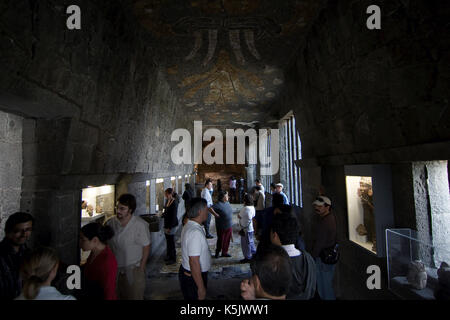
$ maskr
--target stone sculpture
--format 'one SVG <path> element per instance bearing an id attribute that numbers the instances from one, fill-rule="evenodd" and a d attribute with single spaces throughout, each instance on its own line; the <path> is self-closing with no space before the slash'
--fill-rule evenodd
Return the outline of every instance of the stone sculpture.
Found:
<path id="1" fill-rule="evenodd" d="M 363 224 L 359 224 L 357 228 L 356 229 L 357 233 L 361 236 L 367 235 L 367 231 L 364 225 Z"/>
<path id="2" fill-rule="evenodd" d="M 88 205 L 87 208 L 87 213 L 88 213 L 90 217 L 92 217 L 94 212 L 94 209 L 92 205 Z"/>
<path id="3" fill-rule="evenodd" d="M 446 262 L 442 262 L 440 267 L 437 272 L 438 276 L 438 280 L 439 284 L 436 289 L 435 294 L 434 294 L 436 299 L 441 300 L 450 300 L 450 266 Z"/>
<path id="4" fill-rule="evenodd" d="M 427 274 L 425 270 L 425 266 L 423 262 L 419 260 L 416 260 L 409 263 L 407 279 L 410 285 L 419 290 L 421 290 L 425 288 L 427 283 Z"/>

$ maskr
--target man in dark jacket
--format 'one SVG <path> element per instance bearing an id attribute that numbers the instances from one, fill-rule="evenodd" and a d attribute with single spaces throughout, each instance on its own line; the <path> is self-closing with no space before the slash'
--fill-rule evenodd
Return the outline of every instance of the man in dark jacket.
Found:
<path id="1" fill-rule="evenodd" d="M 219 253 L 222 252 L 222 257 L 232 257 L 228 253 L 229 245 L 231 240 L 232 232 L 232 222 L 233 210 L 229 202 L 228 192 L 224 191 L 219 193 L 218 203 L 214 204 L 213 207 L 214 211 L 220 216 L 215 219 L 217 234 L 217 242 L 216 249 L 215 258 L 219 258 Z"/>
<path id="2" fill-rule="evenodd" d="M 331 200 L 325 196 L 319 196 L 313 203 L 314 210 L 317 215 L 317 221 L 314 236 L 314 243 L 312 251 L 312 255 L 316 261 L 317 269 L 317 287 L 320 298 L 324 300 L 336 300 L 333 287 L 333 281 L 335 268 L 336 264 L 327 264 L 323 263 L 320 257 L 322 250 L 332 247 L 336 244 L 337 238 L 337 222 L 335 214 L 331 210 Z"/>
<path id="3" fill-rule="evenodd" d="M 20 295 L 22 286 L 19 273 L 19 269 L 24 256 L 28 251 L 26 245 L 26 241 L 30 238 L 33 225 L 33 218 L 29 213 L 18 212 L 11 215 L 6 222 L 5 227 L 5 237 L 0 243 L 0 300 L 11 300 Z"/>
<path id="4" fill-rule="evenodd" d="M 289 211 L 285 211 L 274 216 L 271 229 L 271 244 L 282 246 L 286 251 L 290 258 L 292 270 L 292 278 L 287 296 L 287 299 L 304 300 L 308 300 L 313 298 L 316 290 L 316 266 L 314 260 L 309 253 L 303 250 L 298 250 L 295 246 L 298 236 L 298 228 L 296 219 Z"/>

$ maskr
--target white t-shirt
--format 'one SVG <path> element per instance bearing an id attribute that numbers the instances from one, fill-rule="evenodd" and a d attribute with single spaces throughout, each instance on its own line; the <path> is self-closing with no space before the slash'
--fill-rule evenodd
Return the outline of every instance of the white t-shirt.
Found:
<path id="1" fill-rule="evenodd" d="M 49 286 L 42 286 L 39 290 L 39 292 L 35 298 L 32 300 L 76 300 L 76 298 L 70 295 L 64 295 L 59 292 L 55 287 Z M 27 300 L 24 296 L 22 292 L 15 300 Z"/>
<path id="2" fill-rule="evenodd" d="M 114 236 L 108 243 L 116 258 L 118 266 L 118 268 L 123 268 L 133 266 L 139 266 L 141 259 L 142 259 L 143 247 L 149 245 L 151 240 L 149 227 L 148 223 L 138 216 L 132 216 L 132 217 L 126 226 L 122 227 L 119 220 L 115 217 L 111 218 L 107 223 L 114 231 Z"/>
<path id="3" fill-rule="evenodd" d="M 254 206 L 245 206 L 240 210 L 239 214 L 240 218 L 239 223 L 242 228 L 249 232 L 254 232 L 252 219 L 255 217 L 255 210 Z"/>
<path id="4" fill-rule="evenodd" d="M 205 234 L 203 226 L 192 220 L 188 220 L 182 230 L 181 237 L 181 248 L 182 264 L 183 268 L 190 271 L 189 257 L 199 256 L 199 259 L 201 268 L 201 272 L 205 272 L 209 270 L 211 266 L 211 255 Z"/>
<path id="5" fill-rule="evenodd" d="M 213 203 L 210 191 L 209 189 L 205 187 L 202 191 L 201 194 L 201 198 L 205 199 L 207 202 L 207 204 L 208 208 L 213 206 Z"/>
<path id="6" fill-rule="evenodd" d="M 230 180 L 230 188 L 232 188 L 236 189 L 236 180 Z"/>

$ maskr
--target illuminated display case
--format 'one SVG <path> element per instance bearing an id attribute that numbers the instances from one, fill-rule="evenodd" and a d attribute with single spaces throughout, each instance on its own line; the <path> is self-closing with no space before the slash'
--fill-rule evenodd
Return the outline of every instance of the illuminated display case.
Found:
<path id="1" fill-rule="evenodd" d="M 386 229 L 393 226 L 393 213 L 392 194 L 391 175 L 390 166 L 386 165 L 356 165 L 352 166 L 345 166 L 346 192 L 347 199 L 348 229 L 349 239 L 360 246 L 381 257 L 385 255 L 385 240 L 384 233 Z"/>
<path id="2" fill-rule="evenodd" d="M 102 223 L 106 220 L 114 215 L 115 199 L 115 185 L 103 185 L 105 186 L 93 187 L 89 187 L 82 189 L 81 218 L 81 227 L 89 223 L 94 222 Z M 81 263 L 85 262 L 90 252 L 84 252 L 81 248 Z"/>
<path id="3" fill-rule="evenodd" d="M 433 300 L 445 291 L 450 290 L 449 283 L 450 268 L 445 268 L 445 263 L 450 263 L 450 252 L 447 245 L 433 244 L 428 240 L 418 234 L 417 231 L 409 229 L 386 229 L 387 258 L 388 284 L 391 291 L 401 298 L 406 299 L 416 299 Z"/>

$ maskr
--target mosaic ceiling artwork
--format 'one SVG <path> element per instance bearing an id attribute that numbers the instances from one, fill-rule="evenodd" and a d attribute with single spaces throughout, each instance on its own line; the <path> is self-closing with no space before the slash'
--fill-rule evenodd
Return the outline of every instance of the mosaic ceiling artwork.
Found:
<path id="1" fill-rule="evenodd" d="M 185 0 L 135 0 L 134 5 L 134 13 L 143 27 L 153 36 L 157 45 L 157 62 L 164 68 L 169 82 L 190 115 L 199 120 L 213 124 L 228 124 L 234 121 L 248 122 L 255 121 L 264 121 L 270 113 L 270 106 L 280 93 L 284 83 L 283 72 L 298 48 L 310 25 L 323 5 L 323 1 L 313 0 L 285 0 L 281 1 L 265 0 Z"/>

